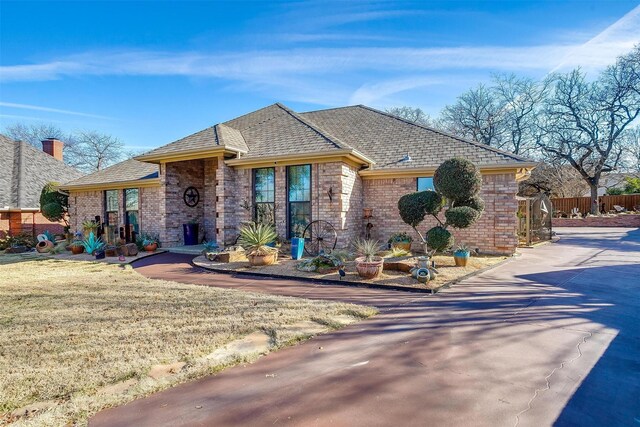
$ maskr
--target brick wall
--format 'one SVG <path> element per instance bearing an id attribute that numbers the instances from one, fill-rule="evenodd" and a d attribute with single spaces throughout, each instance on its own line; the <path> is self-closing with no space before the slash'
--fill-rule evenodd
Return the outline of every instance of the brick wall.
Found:
<path id="1" fill-rule="evenodd" d="M 39 212 L 0 212 L 0 237 L 7 234 L 14 235 L 25 233 L 35 236 L 49 230 L 53 234 L 64 234 L 64 222 L 52 222 L 47 219 Z"/>
<path id="2" fill-rule="evenodd" d="M 622 214 L 614 216 L 591 216 L 584 218 L 552 218 L 552 227 L 626 227 L 631 228 L 636 227 L 640 227 L 640 215 L 634 214 Z"/>
<path id="3" fill-rule="evenodd" d="M 460 230 L 451 230 L 458 243 L 464 242 L 473 248 L 477 248 L 486 253 L 500 253 L 513 254 L 517 245 L 517 201 L 515 197 L 518 189 L 514 174 L 500 174 L 498 175 L 484 175 L 481 196 L 485 201 L 486 205 L 484 213 L 478 222 L 468 229 Z M 414 249 L 420 249 L 419 240 L 412 228 L 405 224 L 400 217 L 397 207 L 397 202 L 402 195 L 416 191 L 417 185 L 417 178 L 396 178 L 394 179 L 367 179 L 363 181 L 364 187 L 364 207 L 373 209 L 373 217 L 370 221 L 374 226 L 372 230 L 372 237 L 385 244 L 392 233 L 404 231 L 414 236 Z M 424 232 L 438 223 L 435 219 L 427 217 L 418 230 Z"/>
<path id="4" fill-rule="evenodd" d="M 191 160 L 186 161 L 163 164 L 161 170 L 161 185 L 162 189 L 159 193 L 161 203 L 160 216 L 164 221 L 164 228 L 161 239 L 165 247 L 184 245 L 183 233 L 183 225 L 191 220 L 197 221 L 200 225 L 199 242 L 204 236 L 205 230 L 203 226 L 204 212 L 204 160 Z M 200 202 L 194 207 L 190 207 L 185 204 L 183 198 L 185 190 L 189 187 L 196 187 L 200 196 Z"/>
<path id="5" fill-rule="evenodd" d="M 84 220 L 94 220 L 96 216 L 104 217 L 104 209 L 103 204 L 104 198 L 103 191 L 97 190 L 95 191 L 74 191 L 70 192 L 69 201 L 69 211 L 71 232 L 82 231 L 81 225 Z"/>
<path id="6" fill-rule="evenodd" d="M 104 221 L 104 191 L 100 190 L 93 191 L 74 191 L 70 192 L 69 201 L 69 220 L 71 232 L 82 231 L 82 222 L 86 220 L 94 220 L 97 215 Z M 160 187 L 144 187 L 139 189 L 139 223 L 140 231 L 159 235 L 162 244 L 164 245 L 162 230 L 162 219 L 159 212 L 160 198 Z M 124 206 L 122 193 L 123 189 L 119 189 L 121 196 L 119 200 L 118 218 L 119 226 L 124 224 Z"/>

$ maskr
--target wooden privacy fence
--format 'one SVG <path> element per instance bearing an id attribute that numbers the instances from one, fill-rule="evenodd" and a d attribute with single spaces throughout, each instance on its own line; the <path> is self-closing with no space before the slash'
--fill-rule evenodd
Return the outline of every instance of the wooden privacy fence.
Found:
<path id="1" fill-rule="evenodd" d="M 599 210 L 606 213 L 607 212 L 614 211 L 614 205 L 618 205 L 623 207 L 629 211 L 633 211 L 635 207 L 640 206 L 640 194 L 626 194 L 624 195 L 607 195 L 599 197 Z M 591 197 L 575 197 L 573 198 L 555 198 L 551 199 L 553 206 L 554 212 L 563 212 L 566 214 L 570 214 L 573 208 L 578 208 L 579 212 L 583 214 L 590 212 L 591 208 Z"/>

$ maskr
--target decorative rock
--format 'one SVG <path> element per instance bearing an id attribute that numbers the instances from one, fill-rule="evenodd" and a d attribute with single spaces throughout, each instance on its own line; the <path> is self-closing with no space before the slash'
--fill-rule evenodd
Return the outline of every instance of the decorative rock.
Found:
<path id="1" fill-rule="evenodd" d="M 246 254 L 244 250 L 238 251 L 222 252 L 217 254 L 215 261 L 225 263 L 236 262 L 243 262 L 248 260 Z"/>
<path id="2" fill-rule="evenodd" d="M 10 247 L 5 250 L 5 253 L 14 254 L 27 252 L 28 248 L 26 246 L 22 245 L 17 245 L 19 246 L 14 246 Z"/>
<path id="3" fill-rule="evenodd" d="M 129 243 L 121 247 L 124 256 L 136 256 L 138 253 L 138 249 L 136 244 L 132 243 Z"/>
<path id="4" fill-rule="evenodd" d="M 116 247 L 112 246 L 108 246 L 105 250 L 105 253 L 107 257 L 114 257 L 118 256 L 118 250 Z"/>

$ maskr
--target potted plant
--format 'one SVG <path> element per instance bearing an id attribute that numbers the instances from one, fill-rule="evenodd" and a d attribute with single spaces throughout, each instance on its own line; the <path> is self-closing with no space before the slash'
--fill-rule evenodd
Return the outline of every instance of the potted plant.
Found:
<path id="1" fill-rule="evenodd" d="M 70 247 L 72 254 L 76 255 L 80 254 L 84 252 L 84 246 L 82 241 L 80 240 L 75 240 L 71 243 Z"/>
<path id="2" fill-rule="evenodd" d="M 101 238 L 96 238 L 93 232 L 90 232 L 90 235 L 81 242 L 86 252 L 91 255 L 96 255 L 96 259 L 101 259 L 97 256 L 104 258 L 104 248 L 105 244 L 102 242 Z"/>
<path id="3" fill-rule="evenodd" d="M 455 266 L 466 267 L 468 260 L 470 256 L 470 249 L 463 243 L 456 247 L 454 254 Z"/>
<path id="4" fill-rule="evenodd" d="M 95 221 L 91 220 L 84 220 L 81 225 L 83 230 L 83 237 L 88 238 L 91 232 L 95 234 L 97 233 L 98 225 Z"/>
<path id="5" fill-rule="evenodd" d="M 158 249 L 158 244 L 157 240 L 154 237 L 148 236 L 144 238 L 143 243 L 143 247 L 146 252 L 154 252 Z"/>
<path id="6" fill-rule="evenodd" d="M 360 277 L 367 279 L 372 279 L 377 277 L 383 272 L 384 258 L 377 255 L 379 248 L 379 242 L 368 239 L 361 239 L 357 238 L 353 244 L 356 252 L 359 256 L 355 261 L 356 269 Z"/>
<path id="7" fill-rule="evenodd" d="M 278 250 L 267 245 L 276 239 L 277 234 L 272 226 L 267 224 L 249 223 L 241 227 L 240 232 L 239 244 L 247 251 L 247 256 L 251 265 L 255 266 L 268 265 L 274 264 L 277 260 Z"/>
<path id="8" fill-rule="evenodd" d="M 413 238 L 405 232 L 394 233 L 389 239 L 388 242 L 390 248 L 397 248 L 402 249 L 406 251 L 410 251 Z"/>
<path id="9" fill-rule="evenodd" d="M 185 224 L 183 224 L 183 231 L 184 245 L 198 245 L 199 228 L 199 224 L 197 219 L 191 219 Z"/>
<path id="10" fill-rule="evenodd" d="M 219 251 L 219 247 L 217 243 L 214 241 L 205 241 L 203 244 L 204 247 L 202 252 L 205 257 L 210 260 L 213 260 L 215 256 Z"/>

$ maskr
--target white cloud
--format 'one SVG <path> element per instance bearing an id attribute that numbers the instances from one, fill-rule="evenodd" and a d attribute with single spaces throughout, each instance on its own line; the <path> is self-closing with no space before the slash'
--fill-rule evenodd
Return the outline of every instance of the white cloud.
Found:
<path id="1" fill-rule="evenodd" d="M 442 79 L 429 77 L 412 76 L 407 78 L 388 80 L 376 83 L 362 85 L 350 96 L 349 104 L 363 104 L 370 105 L 381 99 L 397 93 L 428 86 L 442 84 Z"/>
<path id="2" fill-rule="evenodd" d="M 7 107 L 13 109 L 25 109 L 30 110 L 56 113 L 68 115 L 72 115 L 93 118 L 105 119 L 109 119 L 109 117 L 98 115 L 66 110 L 47 107 L 32 105 L 15 103 L 5 102 L 0 102 L 0 107 Z"/>
<path id="3" fill-rule="evenodd" d="M 578 45 L 569 51 L 555 67 L 550 72 L 569 69 L 579 66 L 589 71 L 596 71 L 613 63 L 617 57 L 631 50 L 636 44 L 640 43 L 640 5 L 639 5 L 594 37 L 583 44 Z"/>

